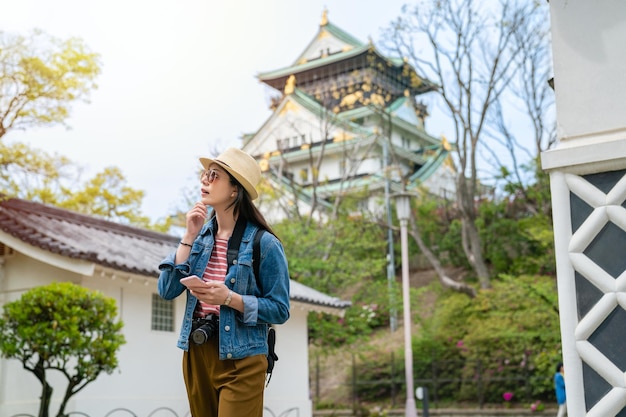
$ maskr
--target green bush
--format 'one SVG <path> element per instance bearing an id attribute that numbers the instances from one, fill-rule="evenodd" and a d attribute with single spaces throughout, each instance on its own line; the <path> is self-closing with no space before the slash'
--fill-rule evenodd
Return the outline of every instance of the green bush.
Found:
<path id="1" fill-rule="evenodd" d="M 514 392 L 514 401 L 553 400 L 552 376 L 554 364 L 560 360 L 560 334 L 553 277 L 527 276 L 503 276 L 494 281 L 493 290 L 481 291 L 474 300 L 465 295 L 442 290 L 437 282 L 419 294 L 437 295 L 434 310 L 430 316 L 423 315 L 424 311 L 414 310 L 420 329 L 413 337 L 413 360 L 415 385 L 428 387 L 431 401 L 450 403 L 468 402 L 502 404 L 504 391 Z M 395 392 L 404 395 L 404 350 L 402 345 L 392 353 L 370 352 L 361 356 L 356 366 L 358 384 L 356 388 L 359 400 L 374 403 L 387 402 L 392 394 L 392 380 L 395 384 Z"/>
<path id="2" fill-rule="evenodd" d="M 57 371 L 68 380 L 57 415 L 62 415 L 69 399 L 103 373 L 112 373 L 118 366 L 117 352 L 126 341 L 122 333 L 122 322 L 117 319 L 117 308 L 115 300 L 102 294 L 68 282 L 63 282 L 34 288 L 24 293 L 18 300 L 5 304 L 0 319 L 0 350 L 3 357 L 20 360 L 24 369 L 34 374 L 42 385 L 39 416 L 49 416 L 53 387 L 49 380 L 51 372 Z"/>

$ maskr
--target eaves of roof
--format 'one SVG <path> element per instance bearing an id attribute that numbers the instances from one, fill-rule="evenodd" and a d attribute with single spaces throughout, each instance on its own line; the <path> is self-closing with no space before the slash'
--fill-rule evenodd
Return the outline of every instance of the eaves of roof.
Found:
<path id="1" fill-rule="evenodd" d="M 352 132 L 366 136 L 372 133 L 364 129 L 361 126 L 346 119 L 338 118 L 337 115 L 329 111 L 312 97 L 296 87 L 292 94 L 286 95 L 275 109 L 271 116 L 267 118 L 261 127 L 254 133 L 249 135 L 245 143 L 248 144 L 279 115 L 289 100 L 293 100 L 307 110 L 320 119 L 329 121 L 331 124 L 334 123 L 339 127 L 343 128 Z"/>
<path id="2" fill-rule="evenodd" d="M 294 88 L 293 94 L 285 97 L 291 97 L 297 102 L 307 109 L 315 115 L 320 118 L 325 117 L 335 117 L 333 113 L 328 110 L 312 97 L 305 92 L 298 88 Z"/>
<path id="3" fill-rule="evenodd" d="M 449 151 L 442 146 L 437 149 L 435 156 L 428 159 L 427 163 L 426 163 L 416 172 L 409 178 L 409 183 L 419 183 L 423 182 L 436 172 L 437 170 L 443 163 L 449 155 Z"/>
<path id="4" fill-rule="evenodd" d="M 304 50 L 296 59 L 293 65 L 297 65 L 303 58 L 306 52 L 314 43 L 318 41 L 323 32 L 328 32 L 334 37 L 343 42 L 344 42 L 352 47 L 360 47 L 364 45 L 364 43 L 354 37 L 338 27 L 327 21 L 326 24 L 321 24 L 315 36 L 310 40 L 308 44 Z"/>
<path id="5" fill-rule="evenodd" d="M 295 194 L 297 198 L 310 205 L 313 201 L 313 198 L 308 190 L 301 188 L 303 187 L 296 186 L 292 183 L 284 176 L 280 176 L 276 174 L 273 170 L 269 170 L 265 173 L 270 176 L 270 179 L 280 186 L 284 188 L 290 192 L 290 193 Z M 321 199 L 316 203 L 321 206 L 325 209 L 331 209 L 332 205 L 326 201 Z"/>
<path id="6" fill-rule="evenodd" d="M 338 114 L 338 117 L 345 119 L 356 119 L 365 117 L 371 115 L 375 114 L 379 114 L 383 112 L 387 114 L 391 114 L 397 110 L 403 105 L 405 104 L 408 99 L 406 96 L 403 96 L 398 98 L 384 108 L 384 109 L 370 105 L 358 107 L 353 109 L 346 110 Z"/>
<path id="7" fill-rule="evenodd" d="M 364 148 L 370 145 L 372 142 L 377 140 L 377 136 L 371 132 L 365 132 L 354 138 L 338 141 L 328 141 L 324 146 L 323 151 L 325 156 L 328 157 L 335 155 L 340 155 L 344 153 L 346 149 L 346 145 L 351 145 L 358 141 L 359 146 Z M 316 143 L 314 148 L 309 148 L 302 146 L 296 149 L 291 149 L 287 152 L 279 153 L 270 155 L 269 161 L 272 162 L 283 159 L 290 163 L 305 161 L 309 159 L 311 153 L 316 154 L 320 152 L 321 147 Z"/>
<path id="8" fill-rule="evenodd" d="M 353 133 L 365 136 L 372 134 L 370 130 L 364 128 L 360 125 L 338 115 L 330 111 L 312 97 L 300 89 L 296 88 L 292 94 L 294 100 L 310 111 L 322 120 L 326 119 L 337 127 L 340 127 L 348 130 Z"/>
<path id="9" fill-rule="evenodd" d="M 330 22 L 329 21 L 326 25 L 322 26 L 324 28 L 335 37 L 340 40 L 355 47 L 364 46 L 366 44 L 361 41 Z"/>
<path id="10" fill-rule="evenodd" d="M 304 302 L 308 304 L 311 304 L 322 307 L 329 307 L 335 310 L 340 310 L 342 311 L 351 306 L 351 302 L 327 295 L 295 281 L 291 281 L 290 290 L 290 299 L 296 301 Z"/>
<path id="11" fill-rule="evenodd" d="M 176 248 L 179 238 L 169 235 L 120 224 L 77 213 L 60 208 L 20 199 L 1 197 L 0 205 L 0 238 L 4 235 L 33 247 L 59 256 L 85 261 L 121 272 L 156 278 L 159 274 L 158 266 L 163 259 Z M 295 300 L 308 304 L 333 309 L 346 309 L 350 303 L 327 295 L 291 280 L 291 296 Z M 0 240 L 3 245 L 7 243 Z"/>
<path id="12" fill-rule="evenodd" d="M 408 122 L 405 120 L 396 116 L 392 115 L 392 122 L 394 126 L 402 129 L 424 140 L 432 145 L 439 146 L 441 142 L 440 140 L 430 135 L 420 127 Z"/>
<path id="13" fill-rule="evenodd" d="M 421 166 L 409 179 L 409 185 L 418 185 L 428 179 L 441 165 L 449 155 L 449 151 L 439 144 L 428 147 L 426 151 L 432 153 L 428 156 L 423 152 L 410 152 L 397 146 L 393 146 L 393 152 L 404 159 Z M 339 192 L 352 192 L 360 190 L 368 190 L 372 192 L 383 188 L 386 178 L 381 173 L 373 173 L 361 177 L 348 179 L 344 181 L 337 181 L 329 183 L 321 183 L 317 185 L 315 191 L 319 198 L 317 203 L 328 208 L 332 206 L 323 199 L 329 197 Z M 311 192 L 310 187 L 299 187 L 296 191 L 299 198 L 306 202 L 312 201 Z M 280 184 L 293 192 L 294 188 L 284 177 Z M 391 184 L 395 191 L 399 192 L 403 190 L 403 185 L 392 181 Z M 272 172 L 272 178 L 277 181 L 279 178 Z"/>
<path id="14" fill-rule="evenodd" d="M 337 127 L 341 127 L 354 133 L 366 136 L 371 134 L 371 131 L 365 129 L 360 125 L 350 121 L 349 119 L 339 117 L 334 113 L 324 107 L 312 97 L 300 89 L 295 88 L 292 94 L 286 95 L 273 113 L 257 131 L 254 135 L 255 136 L 266 126 L 267 126 L 274 117 L 281 112 L 284 107 L 289 100 L 293 100 L 314 115 L 322 120 L 326 120 Z"/>
<path id="15" fill-rule="evenodd" d="M 153 275 L 158 274 L 157 266 L 167 253 L 174 249 L 179 239 L 172 236 L 116 223 L 42 204 L 19 199 L 5 199 L 0 202 L 0 230 L 30 245 L 58 255 L 91 262 L 121 271 L 142 275 Z"/>
<path id="16" fill-rule="evenodd" d="M 370 45 L 365 45 L 353 48 L 351 50 L 334 54 L 321 58 L 309 61 L 302 64 L 295 64 L 291 66 L 263 73 L 258 73 L 257 78 L 262 81 L 288 76 L 292 74 L 296 74 L 300 72 L 327 65 L 335 62 L 339 62 L 365 53 L 371 48 L 375 48 Z M 384 59 L 388 59 L 379 54 Z"/>
<path id="17" fill-rule="evenodd" d="M 377 115 L 380 117 L 388 117 L 390 114 L 392 123 L 395 127 L 400 128 L 420 138 L 433 145 L 437 145 L 441 142 L 436 138 L 430 135 L 421 128 L 391 113 L 404 103 L 405 98 L 403 97 L 397 100 L 386 109 L 381 109 L 379 110 L 371 108 L 371 106 L 364 106 L 343 112 L 337 115 L 338 119 L 348 121 L 369 116 Z M 380 114 L 384 112 L 384 116 Z"/>

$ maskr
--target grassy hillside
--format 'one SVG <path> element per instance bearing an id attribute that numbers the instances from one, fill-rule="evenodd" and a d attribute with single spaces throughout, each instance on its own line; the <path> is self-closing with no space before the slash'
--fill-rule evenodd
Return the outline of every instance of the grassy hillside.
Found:
<path id="1" fill-rule="evenodd" d="M 434 407 L 456 406 L 483 407 L 505 406 L 502 393 L 509 391 L 515 393 L 511 403 L 524 407 L 536 401 L 553 402 L 552 377 L 553 364 L 560 359 L 558 316 L 546 298 L 554 288 L 553 277 L 509 277 L 496 281 L 492 290 L 482 292 L 474 299 L 442 289 L 433 270 L 413 270 L 410 275 L 413 323 L 412 328 L 415 386 L 425 385 L 434 396 L 430 400 Z M 387 323 L 352 341 L 337 345 L 313 342 L 310 349 L 310 364 L 311 392 L 316 408 L 352 408 L 355 403 L 390 408 L 404 404 L 404 333 L 401 307 L 398 312 L 399 328 L 392 333 Z M 465 273 L 461 268 L 450 268 L 446 271 L 456 279 Z M 437 387 L 433 386 L 432 378 L 438 378 Z"/>

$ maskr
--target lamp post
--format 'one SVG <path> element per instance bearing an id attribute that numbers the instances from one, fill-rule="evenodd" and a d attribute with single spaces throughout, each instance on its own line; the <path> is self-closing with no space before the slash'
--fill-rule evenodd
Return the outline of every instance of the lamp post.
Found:
<path id="1" fill-rule="evenodd" d="M 413 360 L 411 334 L 411 321 L 409 287 L 408 237 L 407 226 L 410 213 L 410 204 L 411 194 L 407 193 L 399 193 L 394 195 L 398 217 L 401 229 L 401 246 L 402 268 L 403 317 L 404 321 L 405 364 L 406 401 L 405 410 L 405 417 L 417 417 L 416 406 L 414 397 L 413 368 Z"/>
<path id="2" fill-rule="evenodd" d="M 385 176 L 385 185 L 384 189 L 386 206 L 388 233 L 387 241 L 388 245 L 387 262 L 387 271 L 388 287 L 390 311 L 390 326 L 391 334 L 397 330 L 397 312 L 394 298 L 393 284 L 395 280 L 394 245 L 393 238 L 391 205 L 390 200 L 390 180 L 388 146 L 386 140 L 383 144 L 383 157 L 386 169 Z"/>

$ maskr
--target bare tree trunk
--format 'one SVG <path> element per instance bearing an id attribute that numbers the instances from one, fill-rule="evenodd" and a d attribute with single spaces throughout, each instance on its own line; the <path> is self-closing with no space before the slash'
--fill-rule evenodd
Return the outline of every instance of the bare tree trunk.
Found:
<path id="1" fill-rule="evenodd" d="M 478 204 L 484 193 L 484 178 L 479 178 L 478 156 L 479 148 L 488 150 L 494 144 L 485 142 L 489 130 L 495 127 L 490 124 L 490 115 L 497 103 L 501 102 L 518 70 L 520 58 L 530 50 L 526 47 L 534 34 L 526 28 L 538 19 L 545 18 L 542 7 L 538 3 L 510 0 L 502 0 L 487 3 L 473 0 L 441 0 L 436 2 L 423 2 L 416 6 L 406 8 L 403 14 L 389 28 L 386 33 L 387 46 L 399 55 L 408 57 L 420 74 L 438 86 L 438 98 L 450 117 L 450 125 L 454 132 L 454 159 L 457 176 L 457 202 L 461 213 L 463 251 L 478 277 L 482 288 L 490 288 L 490 274 L 482 254 L 483 247 L 476 222 Z"/>
<path id="2" fill-rule="evenodd" d="M 422 252 L 429 262 L 437 274 L 441 283 L 444 287 L 452 289 L 456 291 L 464 293 L 468 295 L 473 299 L 476 295 L 476 291 L 472 287 L 460 282 L 455 281 L 447 275 L 438 258 L 437 257 L 424 242 L 422 238 L 413 215 L 411 214 L 409 221 L 410 223 L 410 228 L 409 233 L 413 238 Z"/>
<path id="3" fill-rule="evenodd" d="M 482 289 L 486 289 L 491 288 L 490 279 L 490 275 L 482 255 L 482 241 L 476 223 L 476 210 L 474 206 L 473 192 L 467 191 L 467 180 L 463 177 L 459 176 L 457 180 L 457 198 L 459 207 L 461 211 L 462 223 L 461 232 L 462 244 L 462 248 L 467 259 L 477 276 Z"/>

